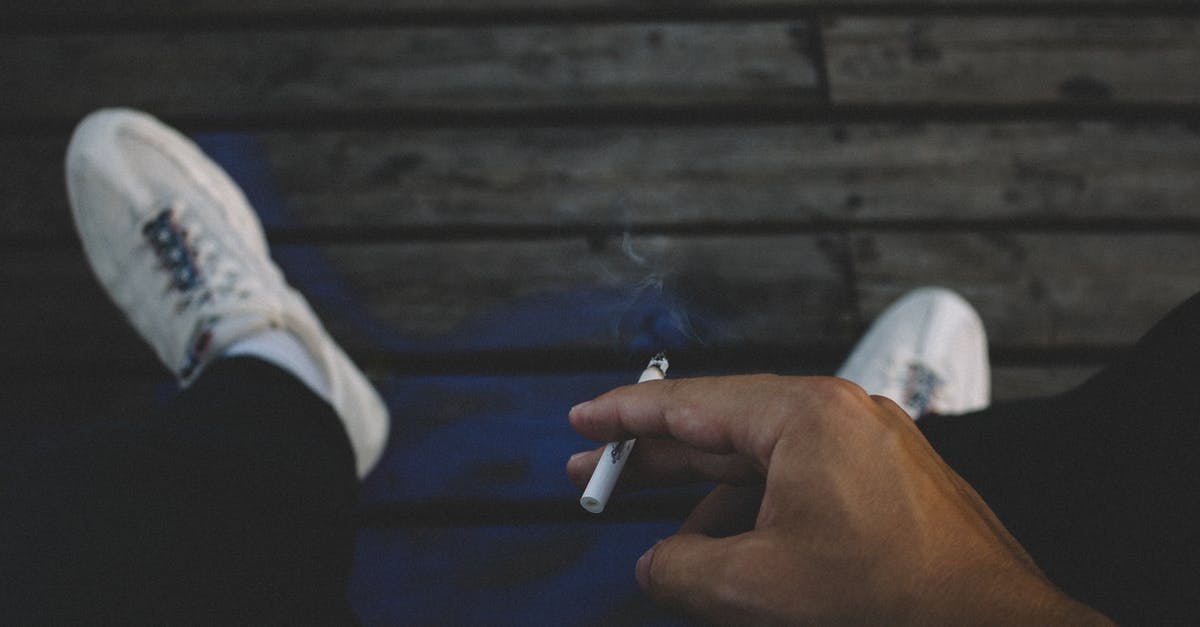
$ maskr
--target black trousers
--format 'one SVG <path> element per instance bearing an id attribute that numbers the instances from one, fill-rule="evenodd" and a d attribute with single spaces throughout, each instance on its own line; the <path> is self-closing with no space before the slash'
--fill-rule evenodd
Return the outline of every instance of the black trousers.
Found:
<path id="1" fill-rule="evenodd" d="M 1151 330 L 1128 356 L 1113 364 L 1076 389 L 1054 398 L 1001 404 L 973 415 L 923 418 L 918 425 L 945 461 L 971 483 L 1049 577 L 1066 592 L 1124 624 L 1196 624 L 1200 619 L 1200 520 L 1195 503 L 1200 496 L 1200 303 L 1199 294 L 1177 308 Z"/>
<path id="2" fill-rule="evenodd" d="M 0 480 L 0 624 L 205 624 L 304 624 L 341 625 L 355 622 L 345 592 L 353 557 L 357 485 L 351 448 L 334 410 L 286 372 L 256 359 L 238 358 L 215 362 L 194 385 L 181 393 L 163 414 L 137 420 L 114 422 L 48 438 L 0 464 L 6 470 Z"/>
<path id="3" fill-rule="evenodd" d="M 333 410 L 287 373 L 252 358 L 218 361 L 161 416 L 96 426 L 45 440 L 0 463 L 0 622 L 16 624 L 342 624 L 355 622 L 345 595 L 353 553 L 356 486 L 352 450 Z M 920 427 L 944 459 L 972 484 L 1046 572 L 1063 590 L 1122 622 L 1132 624 L 1192 623 L 1200 616 L 1200 546 L 1192 505 L 1198 494 L 1200 434 L 1200 299 L 1197 295 L 1160 322 L 1129 355 L 1077 389 L 1055 398 L 1002 404 L 968 416 L 924 418 Z"/>

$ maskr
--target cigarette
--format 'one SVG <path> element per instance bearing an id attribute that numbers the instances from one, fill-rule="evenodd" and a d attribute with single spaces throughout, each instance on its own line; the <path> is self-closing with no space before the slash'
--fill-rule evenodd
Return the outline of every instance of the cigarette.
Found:
<path id="1" fill-rule="evenodd" d="M 580 500 L 581 507 L 592 513 L 599 513 L 603 511 L 637 439 L 629 439 L 623 441 L 611 442 L 606 445 L 596 468 Z M 664 379 L 669 366 L 665 353 L 658 353 L 649 363 L 639 378 L 638 383 L 647 381 Z"/>

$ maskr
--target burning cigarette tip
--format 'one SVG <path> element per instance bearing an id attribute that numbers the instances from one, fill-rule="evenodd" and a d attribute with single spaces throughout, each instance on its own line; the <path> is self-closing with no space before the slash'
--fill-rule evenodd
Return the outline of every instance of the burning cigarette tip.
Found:
<path id="1" fill-rule="evenodd" d="M 669 367 L 669 362 L 665 352 L 659 352 L 649 361 L 647 368 L 656 367 L 665 375 Z"/>

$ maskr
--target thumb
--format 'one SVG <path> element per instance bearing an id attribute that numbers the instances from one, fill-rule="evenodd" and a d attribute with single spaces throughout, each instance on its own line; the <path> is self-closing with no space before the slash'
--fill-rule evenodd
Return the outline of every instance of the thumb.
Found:
<path id="1" fill-rule="evenodd" d="M 720 621 L 722 617 L 735 618 L 741 614 L 741 607 L 738 581 L 732 565 L 737 553 L 735 549 L 739 537 L 713 538 L 698 534 L 682 533 L 664 539 L 647 551 L 637 562 L 636 575 L 639 585 L 655 602 L 675 607 L 710 620 Z"/>

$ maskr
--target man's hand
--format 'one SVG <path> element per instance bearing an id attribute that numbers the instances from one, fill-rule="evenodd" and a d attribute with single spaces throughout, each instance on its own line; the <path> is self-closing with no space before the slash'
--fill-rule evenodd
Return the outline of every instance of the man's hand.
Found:
<path id="1" fill-rule="evenodd" d="M 724 623 L 1023 624 L 1108 624 L 1105 618 L 1062 594 L 1046 578 L 972 488 L 937 456 L 908 416 L 890 400 L 868 396 L 854 384 L 838 379 L 759 376 L 650 382 L 618 389 L 571 409 L 570 422 L 582 435 L 601 442 L 640 437 L 623 482 L 643 486 L 715 481 L 720 485 L 691 513 L 678 534 L 661 541 L 636 563 L 637 580 L 650 597 L 712 621 Z M 566 467 L 573 481 L 584 486 L 599 458 L 600 449 L 573 456 Z"/>

